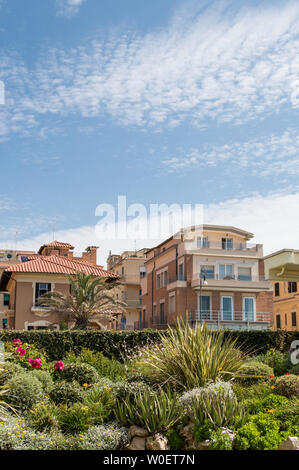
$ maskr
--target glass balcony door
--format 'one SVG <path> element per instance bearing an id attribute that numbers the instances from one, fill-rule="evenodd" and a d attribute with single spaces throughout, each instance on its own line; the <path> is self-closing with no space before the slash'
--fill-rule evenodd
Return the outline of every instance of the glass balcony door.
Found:
<path id="1" fill-rule="evenodd" d="M 198 304 L 199 320 L 210 320 L 211 318 L 211 297 L 208 295 L 204 295 L 200 296 L 199 294 L 198 299 Z"/>
<path id="2" fill-rule="evenodd" d="M 243 316 L 245 321 L 255 321 L 255 298 L 253 297 L 244 297 L 243 300 Z"/>
<path id="3" fill-rule="evenodd" d="M 221 298 L 222 318 L 225 321 L 232 321 L 233 319 L 233 298 L 230 296 L 224 296 Z"/>

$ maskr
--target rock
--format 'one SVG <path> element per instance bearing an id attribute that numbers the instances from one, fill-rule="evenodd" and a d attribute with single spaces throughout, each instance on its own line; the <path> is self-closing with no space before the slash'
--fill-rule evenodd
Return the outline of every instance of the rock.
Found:
<path id="1" fill-rule="evenodd" d="M 209 450 L 210 444 L 210 440 L 205 440 L 198 444 L 198 449 L 201 450 Z"/>
<path id="2" fill-rule="evenodd" d="M 127 448 L 127 450 L 137 451 L 138 450 L 145 450 L 146 446 L 146 437 L 136 437 L 138 436 L 134 437 L 133 438 L 130 444 Z"/>
<path id="3" fill-rule="evenodd" d="M 194 428 L 194 423 L 191 423 L 187 425 L 180 431 L 180 435 L 183 439 L 185 443 L 184 450 L 198 450 L 199 446 L 197 442 L 194 440 L 194 436 L 193 432 Z"/>
<path id="4" fill-rule="evenodd" d="M 278 450 L 299 450 L 299 439 L 296 437 L 288 437 L 287 439 L 282 442 L 278 448 Z"/>
<path id="5" fill-rule="evenodd" d="M 133 425 L 129 428 L 128 435 L 128 436 L 130 440 L 134 437 L 148 437 L 149 435 L 148 431 L 145 429 L 135 425 Z"/>
<path id="6" fill-rule="evenodd" d="M 153 436 L 147 438 L 146 443 L 146 449 L 149 450 L 169 450 L 170 448 L 168 443 L 168 439 L 166 437 L 159 433 L 158 433 Z"/>

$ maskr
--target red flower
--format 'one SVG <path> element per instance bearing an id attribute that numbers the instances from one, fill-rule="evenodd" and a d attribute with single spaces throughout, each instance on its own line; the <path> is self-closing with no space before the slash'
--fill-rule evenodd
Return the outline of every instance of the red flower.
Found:
<path id="1" fill-rule="evenodd" d="M 11 342 L 17 344 L 22 344 L 22 341 L 19 339 L 15 339 Z"/>
<path id="2" fill-rule="evenodd" d="M 29 357 L 28 362 L 33 366 L 31 367 L 38 368 L 42 366 L 42 362 L 41 357 L 40 359 L 39 357 L 35 359 L 30 358 Z"/>
<path id="3" fill-rule="evenodd" d="M 18 352 L 19 352 L 19 356 L 22 357 L 25 355 L 26 351 L 25 349 L 20 346 L 15 350 Z"/>
<path id="4" fill-rule="evenodd" d="M 287 371 L 285 375 L 290 375 L 289 371 L 288 373 Z"/>
<path id="5" fill-rule="evenodd" d="M 55 365 L 54 364 L 54 369 L 57 371 L 62 371 L 64 367 L 64 362 L 62 361 L 57 361 Z"/>

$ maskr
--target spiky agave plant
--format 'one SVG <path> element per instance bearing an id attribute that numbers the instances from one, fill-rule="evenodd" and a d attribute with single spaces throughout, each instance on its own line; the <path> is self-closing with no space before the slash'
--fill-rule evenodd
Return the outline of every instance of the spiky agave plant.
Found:
<path id="1" fill-rule="evenodd" d="M 229 336 L 225 335 L 224 331 L 213 331 L 209 330 L 206 324 L 192 328 L 189 323 L 179 319 L 173 328 L 169 327 L 167 331 L 160 333 L 160 342 L 152 345 L 144 349 L 143 353 L 138 362 L 139 367 L 148 374 L 151 375 L 154 380 L 162 385 L 168 383 L 181 390 L 188 390 L 202 386 L 209 382 L 214 382 L 218 379 L 229 381 L 235 377 L 239 372 L 247 355 L 236 346 L 236 341 Z"/>

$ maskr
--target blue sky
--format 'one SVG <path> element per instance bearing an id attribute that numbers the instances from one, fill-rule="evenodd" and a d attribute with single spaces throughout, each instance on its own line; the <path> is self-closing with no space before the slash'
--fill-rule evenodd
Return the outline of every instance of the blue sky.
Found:
<path id="1" fill-rule="evenodd" d="M 18 248 L 38 248 L 39 244 L 52 239 L 53 218 L 55 218 L 55 237 L 73 242 L 80 250 L 89 244 L 100 244 L 102 264 L 110 247 L 114 251 L 131 248 L 130 244 L 95 240 L 95 207 L 101 203 L 116 204 L 118 195 L 126 195 L 129 203 L 180 203 L 205 204 L 204 222 L 239 226 L 255 233 L 258 241 L 264 243 L 266 252 L 288 246 L 298 247 L 299 155 L 298 105 L 299 101 L 299 3 L 285 0 L 269 1 L 105 0 L 0 0 L 0 79 L 5 84 L 6 102 L 0 106 L 0 153 L 1 157 L 0 242 L 3 247 L 13 247 L 16 231 Z M 142 240 L 137 242 L 139 248 L 152 242 Z"/>

